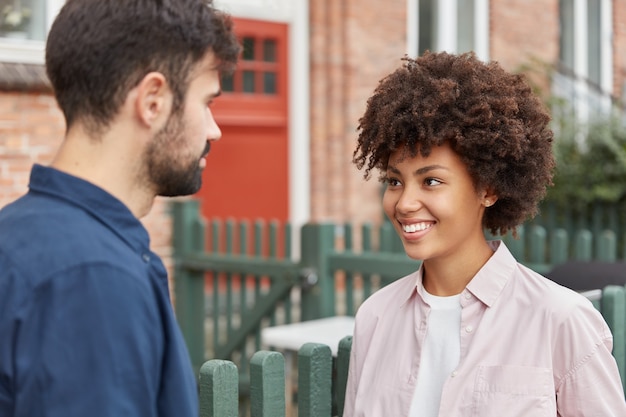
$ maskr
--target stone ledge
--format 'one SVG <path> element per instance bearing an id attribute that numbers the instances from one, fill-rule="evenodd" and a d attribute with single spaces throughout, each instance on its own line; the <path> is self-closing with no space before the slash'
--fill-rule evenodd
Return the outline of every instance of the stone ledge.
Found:
<path id="1" fill-rule="evenodd" d="M 44 65 L 34 64 L 14 63 L 0 62 L 0 91 L 26 91 L 51 92 L 52 90 L 49 80 L 46 74 Z"/>

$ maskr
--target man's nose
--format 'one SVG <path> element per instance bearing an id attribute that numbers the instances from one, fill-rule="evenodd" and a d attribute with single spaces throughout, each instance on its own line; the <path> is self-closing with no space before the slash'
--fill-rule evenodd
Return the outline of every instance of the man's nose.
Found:
<path id="1" fill-rule="evenodd" d="M 216 141 L 220 139 L 222 135 L 221 129 L 219 127 L 212 114 L 211 110 L 209 108 L 208 112 L 207 141 Z"/>

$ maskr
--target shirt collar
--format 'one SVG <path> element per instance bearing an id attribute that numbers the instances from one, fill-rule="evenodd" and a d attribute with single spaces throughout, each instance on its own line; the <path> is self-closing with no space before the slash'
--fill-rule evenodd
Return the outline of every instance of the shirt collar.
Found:
<path id="1" fill-rule="evenodd" d="M 408 276 L 403 281 L 402 285 L 406 285 L 406 290 L 401 292 L 406 295 L 401 301 L 401 305 L 407 303 L 416 293 L 422 294 L 424 290 L 422 282 L 423 272 L 423 262 L 418 270 Z"/>
<path id="2" fill-rule="evenodd" d="M 46 194 L 67 202 L 84 210 L 97 220 L 109 228 L 132 248 L 137 251 L 145 251 L 149 246 L 149 236 L 147 231 L 141 223 L 123 203 L 105 190 L 87 181 L 50 167 L 35 164 L 32 169 L 30 178 L 29 189 L 33 192 Z"/>
<path id="3" fill-rule="evenodd" d="M 514 269 L 517 262 L 504 243 L 500 240 L 488 241 L 488 243 L 495 252 L 469 283 L 466 288 L 470 292 L 477 298 L 486 305 L 490 307 L 496 300 L 512 275 Z M 403 285 L 406 285 L 405 297 L 402 300 L 402 304 L 408 302 L 415 294 L 419 294 L 423 298 L 424 289 L 422 280 L 423 278 L 423 263 L 418 270 L 407 277 Z"/>
<path id="4" fill-rule="evenodd" d="M 495 252 L 469 283 L 466 288 L 476 297 L 487 306 L 491 307 L 497 299 L 511 277 L 517 264 L 515 259 L 506 246 L 501 240 L 488 241 L 488 243 Z"/>

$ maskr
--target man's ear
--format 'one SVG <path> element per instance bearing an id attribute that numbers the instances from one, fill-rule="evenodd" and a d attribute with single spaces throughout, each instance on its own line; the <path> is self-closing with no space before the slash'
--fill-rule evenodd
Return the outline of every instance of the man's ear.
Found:
<path id="1" fill-rule="evenodd" d="M 135 108 L 138 121 L 146 127 L 152 129 L 160 129 L 165 123 L 170 115 L 172 104 L 172 93 L 164 75 L 158 72 L 151 72 L 146 74 L 136 87 Z"/>

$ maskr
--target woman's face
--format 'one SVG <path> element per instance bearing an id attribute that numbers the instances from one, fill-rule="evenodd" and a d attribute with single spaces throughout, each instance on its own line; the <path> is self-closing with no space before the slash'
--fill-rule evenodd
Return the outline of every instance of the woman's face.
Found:
<path id="1" fill-rule="evenodd" d="M 448 144 L 433 148 L 429 156 L 403 157 L 403 149 L 396 150 L 390 157 L 386 174 L 386 188 L 383 198 L 383 208 L 402 240 L 405 250 L 409 257 L 427 262 L 433 260 L 463 261 L 468 260 L 485 245 L 482 221 L 485 205 L 493 204 L 485 192 L 477 191 L 464 163 Z"/>

